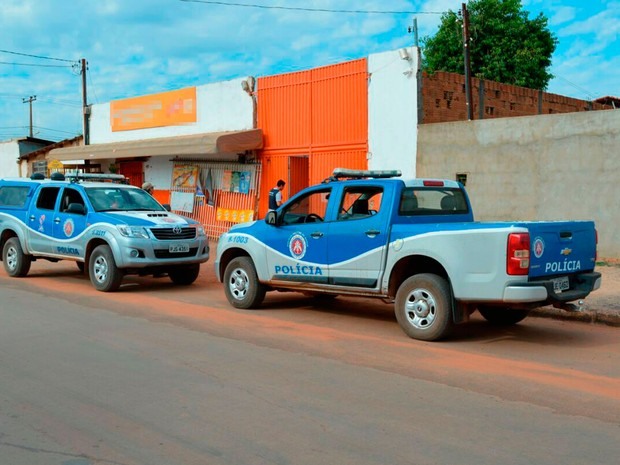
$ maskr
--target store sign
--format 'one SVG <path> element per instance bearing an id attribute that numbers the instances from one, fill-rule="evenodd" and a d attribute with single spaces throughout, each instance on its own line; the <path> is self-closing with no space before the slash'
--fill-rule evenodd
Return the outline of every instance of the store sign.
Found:
<path id="1" fill-rule="evenodd" d="M 197 118 L 196 103 L 197 105 L 196 86 L 183 89 L 114 101 L 110 102 L 110 122 L 112 132 L 168 126 L 197 122 Z"/>

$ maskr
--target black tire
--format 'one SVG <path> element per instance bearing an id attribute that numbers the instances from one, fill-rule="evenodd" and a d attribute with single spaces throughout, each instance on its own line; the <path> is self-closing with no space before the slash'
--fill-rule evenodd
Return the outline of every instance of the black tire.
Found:
<path id="1" fill-rule="evenodd" d="M 525 319 L 529 315 L 530 311 L 526 309 L 517 309 L 508 307 L 494 306 L 479 306 L 478 310 L 485 320 L 494 325 L 499 326 L 511 326 L 516 324 Z"/>
<path id="2" fill-rule="evenodd" d="M 123 273 L 116 265 L 111 249 L 108 245 L 100 245 L 95 248 L 90 257 L 89 262 L 89 275 L 91 282 L 96 289 L 103 292 L 111 292 L 115 291 L 119 288 L 123 278 Z"/>
<path id="3" fill-rule="evenodd" d="M 266 287 L 260 283 L 254 266 L 252 260 L 248 257 L 244 256 L 233 259 L 228 265 L 224 273 L 224 288 L 225 294 L 230 304 L 236 308 L 247 309 L 251 309 L 259 307 L 263 300 L 266 294 Z"/>
<path id="4" fill-rule="evenodd" d="M 195 282 L 199 275 L 200 271 L 200 264 L 190 264 L 176 267 L 169 270 L 168 275 L 172 282 L 178 285 L 189 285 Z"/>
<path id="5" fill-rule="evenodd" d="M 2 256 L 4 268 L 7 274 L 12 277 L 23 277 L 27 275 L 31 266 L 32 257 L 24 253 L 18 238 L 13 236 L 12 238 L 8 239 L 3 247 Z"/>
<path id="6" fill-rule="evenodd" d="M 448 282 L 440 276 L 432 274 L 417 274 L 404 281 L 397 291 L 395 303 L 395 314 L 398 322 L 405 333 L 411 338 L 428 341 L 434 341 L 448 336 L 453 328 L 453 318 L 451 292 Z"/>

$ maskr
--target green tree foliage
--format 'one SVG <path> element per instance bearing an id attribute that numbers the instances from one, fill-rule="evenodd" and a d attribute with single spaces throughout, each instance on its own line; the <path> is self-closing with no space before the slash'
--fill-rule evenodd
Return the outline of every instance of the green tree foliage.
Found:
<path id="1" fill-rule="evenodd" d="M 521 0 L 470 0 L 467 4 L 470 21 L 470 56 L 472 75 L 484 79 L 536 89 L 546 89 L 549 81 L 553 76 L 549 72 L 551 57 L 557 45 L 557 39 L 547 26 L 548 20 L 542 13 L 533 19 L 528 19 L 529 13 L 522 9 Z M 423 67 L 426 72 L 445 71 L 464 74 L 462 18 L 459 13 L 449 11 L 442 15 L 441 23 L 435 36 L 423 38 Z"/>

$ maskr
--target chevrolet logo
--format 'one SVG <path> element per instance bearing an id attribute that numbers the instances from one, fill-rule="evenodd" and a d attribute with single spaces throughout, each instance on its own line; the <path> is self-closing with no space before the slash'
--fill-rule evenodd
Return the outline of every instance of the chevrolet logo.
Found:
<path id="1" fill-rule="evenodd" d="M 570 254 L 571 254 L 572 250 L 573 249 L 567 248 L 563 248 L 565 249 L 561 250 L 561 254 L 566 256 Z"/>

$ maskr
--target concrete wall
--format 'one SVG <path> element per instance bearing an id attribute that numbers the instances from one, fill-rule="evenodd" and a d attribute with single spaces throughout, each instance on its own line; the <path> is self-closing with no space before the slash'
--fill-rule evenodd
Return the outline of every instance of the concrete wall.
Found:
<path id="1" fill-rule="evenodd" d="M 418 65 L 418 57 L 416 48 L 406 48 L 408 59 L 401 57 L 398 50 L 371 55 L 368 59 L 369 84 L 368 93 L 368 140 L 369 150 L 368 169 L 400 169 L 403 173 L 403 177 L 416 177 L 416 151 L 417 133 L 411 129 L 417 126 L 417 86 L 416 73 Z"/>
<path id="2" fill-rule="evenodd" d="M 553 115 L 532 116 L 478 121 L 429 124 L 418 126 L 417 176 L 455 179 L 457 173 L 467 173 L 467 187 L 477 220 L 556 220 L 589 219 L 595 220 L 599 237 L 598 253 L 601 258 L 620 258 L 620 242 L 618 232 L 620 225 L 620 111 L 609 110 Z"/>
<path id="3" fill-rule="evenodd" d="M 90 120 L 90 144 L 130 141 L 144 139 L 170 137 L 206 133 L 253 129 L 253 103 L 251 97 L 241 88 L 241 83 L 244 79 L 239 78 L 232 80 L 203 85 L 196 87 L 197 111 L 197 121 L 191 124 L 112 132 L 110 116 L 110 103 L 93 105 Z"/>
<path id="4" fill-rule="evenodd" d="M 18 160 L 20 156 L 20 149 L 18 141 L 13 140 L 0 143 L 0 177 L 20 177 L 20 167 L 18 163 Z"/>

